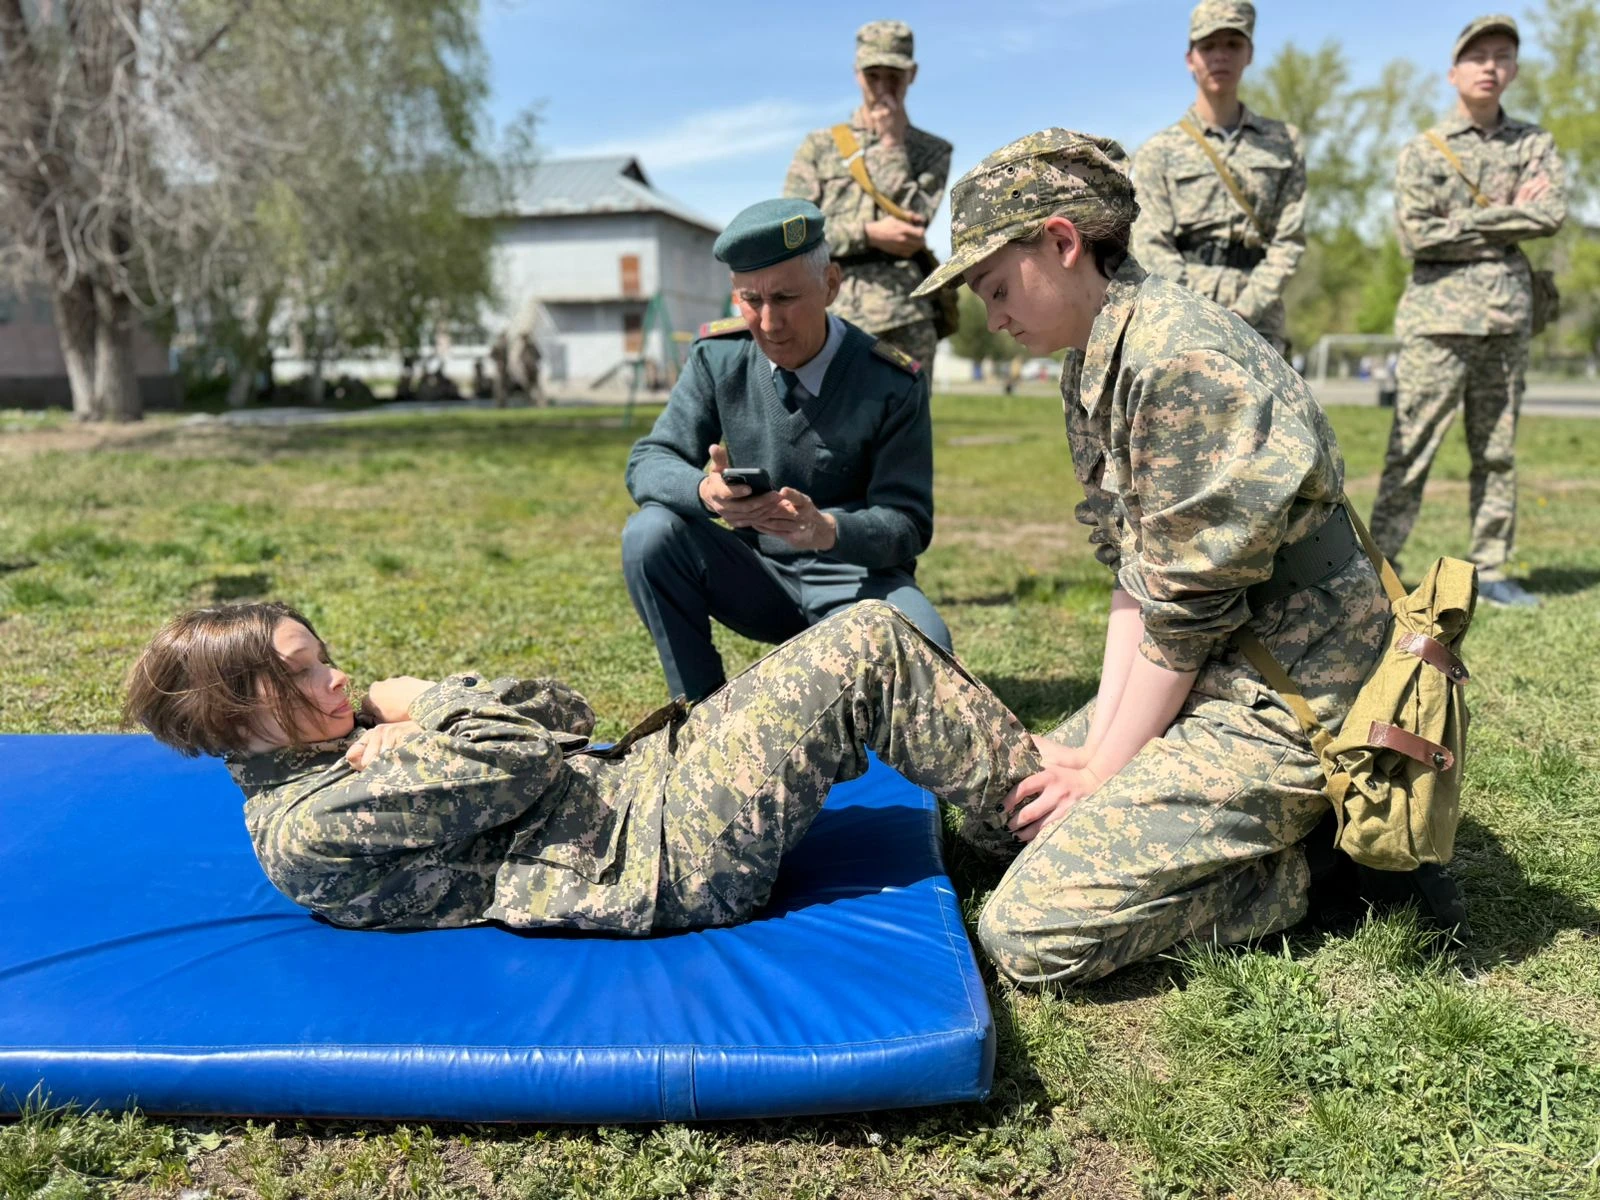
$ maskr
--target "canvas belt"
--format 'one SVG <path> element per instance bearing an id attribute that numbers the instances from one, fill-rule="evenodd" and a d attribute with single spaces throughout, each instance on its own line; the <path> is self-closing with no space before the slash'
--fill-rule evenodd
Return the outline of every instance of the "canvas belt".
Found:
<path id="1" fill-rule="evenodd" d="M 1200 265 L 1228 267 L 1245 271 L 1253 270 L 1265 257 L 1265 250 L 1260 247 L 1250 247 L 1238 242 L 1181 235 L 1176 239 L 1176 247 L 1186 262 Z"/>
<path id="2" fill-rule="evenodd" d="M 1274 556 L 1272 577 L 1246 589 L 1246 598 L 1252 613 L 1259 613 L 1265 605 L 1315 585 L 1335 574 L 1363 549 L 1344 506 L 1336 507 L 1316 530 L 1294 543 L 1281 547 Z"/>
<path id="3" fill-rule="evenodd" d="M 833 261 L 843 267 L 849 267 L 880 263 L 892 264 L 910 261 L 909 259 L 892 255 L 887 252 L 879 250 L 870 250 L 864 252 L 848 255 L 835 257 Z"/>

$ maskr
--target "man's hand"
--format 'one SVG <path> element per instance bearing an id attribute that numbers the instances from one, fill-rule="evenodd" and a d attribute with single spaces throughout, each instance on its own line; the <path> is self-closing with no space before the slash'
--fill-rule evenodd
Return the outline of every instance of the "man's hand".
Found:
<path id="1" fill-rule="evenodd" d="M 778 493 L 773 492 L 758 496 L 751 496 L 749 487 L 742 484 L 728 484 L 722 476 L 729 465 L 727 449 L 720 445 L 712 445 L 708 452 L 710 462 L 706 474 L 697 488 L 701 503 L 710 512 L 735 527 L 760 527 L 760 522 L 771 517 L 779 507 Z"/>
<path id="2" fill-rule="evenodd" d="M 795 549 L 806 551 L 829 551 L 835 546 L 837 539 L 837 523 L 831 515 L 818 509 L 810 497 L 796 489 L 785 487 L 772 494 L 777 501 L 774 513 L 752 524 L 758 532 L 778 537 Z"/>
<path id="3" fill-rule="evenodd" d="M 869 244 L 879 250 L 897 257 L 908 257 L 926 248 L 925 231 L 925 221 L 912 222 L 886 216 L 866 223 L 864 231 Z"/>
<path id="4" fill-rule="evenodd" d="M 362 709 L 381 723 L 396 723 L 409 722 L 409 706 L 425 691 L 434 685 L 434 681 L 407 676 L 400 676 L 372 683 Z"/>
<path id="5" fill-rule="evenodd" d="M 904 100 L 904 89 L 884 88 L 875 89 L 870 99 L 863 107 L 863 120 L 866 128 L 875 135 L 880 142 L 892 148 L 903 144 L 910 123 Z"/>
<path id="6" fill-rule="evenodd" d="M 1025 779 L 1010 792 L 1001 804 L 1008 817 L 1008 825 L 1021 841 L 1030 842 L 1044 829 L 1065 817 L 1075 805 L 1098 789 L 1102 781 L 1086 768 L 1075 768 L 1067 766 L 1046 766 L 1043 770 Z"/>
<path id="7" fill-rule="evenodd" d="M 1513 199 L 1513 207 L 1523 207 L 1536 201 L 1548 192 L 1550 185 L 1549 177 L 1541 174 L 1521 185 L 1518 189 Z"/>
<path id="8" fill-rule="evenodd" d="M 362 770 L 380 755 L 398 745 L 406 739 L 423 732 L 422 727 L 414 721 L 406 720 L 380 724 L 368 730 L 348 748 L 344 756 L 346 761 L 357 771 Z"/>

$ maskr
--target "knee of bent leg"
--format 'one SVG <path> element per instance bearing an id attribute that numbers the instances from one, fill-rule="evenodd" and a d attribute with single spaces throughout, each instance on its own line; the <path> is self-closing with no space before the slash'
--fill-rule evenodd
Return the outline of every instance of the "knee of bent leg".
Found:
<path id="1" fill-rule="evenodd" d="M 625 522 L 622 538 L 622 555 L 625 566 L 647 564 L 669 550 L 688 530 L 688 520 L 662 505 L 647 502 Z"/>
<path id="2" fill-rule="evenodd" d="M 1070 912 L 1051 913 L 1034 904 L 1019 902 L 1002 883 L 983 908 L 978 921 L 977 936 L 980 945 L 1001 974 L 1017 984 L 1045 985 L 1079 985 L 1097 979 L 1115 969 L 1099 940 L 1074 925 Z"/>

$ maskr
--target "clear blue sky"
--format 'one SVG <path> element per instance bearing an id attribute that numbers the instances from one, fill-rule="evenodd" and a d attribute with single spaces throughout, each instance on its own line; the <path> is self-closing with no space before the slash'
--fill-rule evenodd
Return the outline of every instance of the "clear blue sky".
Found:
<path id="1" fill-rule="evenodd" d="M 530 103 L 543 101 L 542 147 L 547 155 L 605 152 L 636 153 L 654 184 L 719 223 L 755 200 L 778 194 L 793 150 L 806 131 L 845 119 L 858 99 L 852 75 L 853 32 L 863 22 L 891 16 L 908 21 L 915 31 L 919 75 L 907 103 L 913 122 L 954 142 L 952 180 L 995 148 L 1027 132 L 1055 124 L 1116 137 L 1131 148 L 1182 113 L 1194 89 L 1183 62 L 1190 0 L 973 0 L 891 4 L 820 0 L 799 4 L 702 5 L 643 0 L 484 0 L 483 33 L 492 61 L 492 112 L 501 121 Z M 1449 99 L 1443 79 L 1454 37 L 1470 18 L 1493 7 L 1442 0 L 1257 0 L 1256 62 L 1265 63 L 1288 41 L 1309 49 L 1332 37 L 1343 45 L 1358 83 L 1372 77 L 1390 58 L 1407 57 L 1432 72 L 1441 109 Z M 949 243 L 942 210 L 931 243 L 941 252 Z"/>

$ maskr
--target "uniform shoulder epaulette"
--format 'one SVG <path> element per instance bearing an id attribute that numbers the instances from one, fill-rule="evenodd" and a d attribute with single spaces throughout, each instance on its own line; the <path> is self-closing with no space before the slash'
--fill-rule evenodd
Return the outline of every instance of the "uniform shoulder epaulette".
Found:
<path id="1" fill-rule="evenodd" d="M 876 340 L 872 348 L 872 353 L 883 360 L 914 376 L 920 372 L 922 364 L 898 348 L 881 340 Z"/>
<path id="2" fill-rule="evenodd" d="M 699 330 L 698 337 L 703 339 L 727 336 L 737 334 L 748 334 L 749 330 L 745 318 L 735 316 L 708 322 L 701 325 Z"/>

